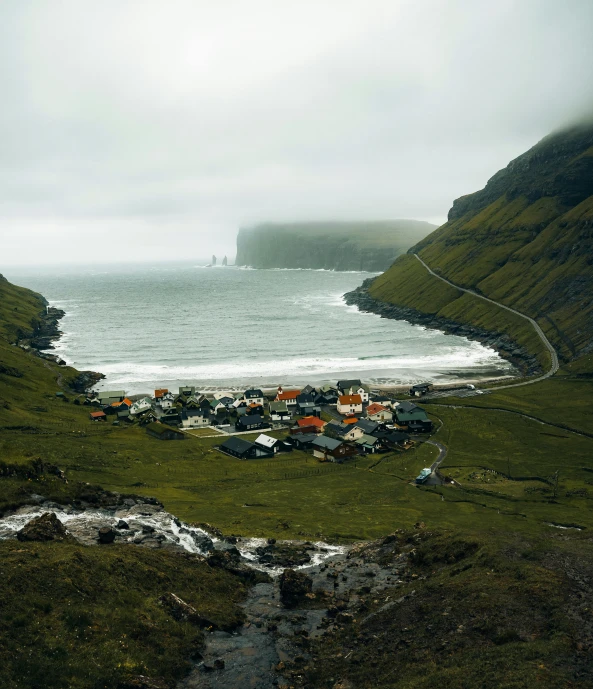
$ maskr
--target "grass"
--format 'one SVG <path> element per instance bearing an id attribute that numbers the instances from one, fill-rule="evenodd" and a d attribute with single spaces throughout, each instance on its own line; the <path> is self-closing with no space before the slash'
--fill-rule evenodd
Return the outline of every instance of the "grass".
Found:
<path id="1" fill-rule="evenodd" d="M 232 627 L 242 622 L 242 611 L 238 605 L 246 590 L 237 578 L 219 569 L 212 568 L 195 557 L 126 546 L 88 547 L 70 543 L 21 543 L 17 541 L 0 541 L 0 574 L 2 581 L 0 592 L 0 685 L 5 689 L 54 689 L 113 688 L 139 675 L 162 679 L 168 683 L 188 673 L 190 661 L 204 645 L 204 632 L 193 623 L 175 620 L 159 602 L 160 596 L 172 592 L 197 609 L 199 614 L 221 627 Z"/>
<path id="2" fill-rule="evenodd" d="M 364 558 L 401 567 L 396 557 L 402 552 L 410 554 L 411 568 L 401 576 L 404 584 L 372 598 L 363 595 L 353 623 L 336 626 L 332 632 L 309 644 L 307 666 L 295 668 L 294 676 L 305 675 L 301 686 L 323 687 L 352 686 L 362 689 L 377 687 L 399 689 L 484 689 L 545 687 L 551 689 L 591 686 L 590 615 L 591 588 L 578 583 L 593 573 L 590 548 L 586 545 L 587 538 L 574 532 L 551 539 L 503 535 L 495 529 L 486 527 L 463 535 L 436 529 L 398 534 L 395 549 L 373 545 Z"/>

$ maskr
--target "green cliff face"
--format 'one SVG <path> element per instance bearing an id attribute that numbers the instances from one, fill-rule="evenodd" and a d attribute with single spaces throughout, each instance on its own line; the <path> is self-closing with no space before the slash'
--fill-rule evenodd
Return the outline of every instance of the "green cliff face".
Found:
<path id="1" fill-rule="evenodd" d="M 280 224 L 265 224 L 242 230 L 238 233 L 236 264 L 262 268 L 292 268 L 323 269 L 344 271 L 355 270 L 378 272 L 387 269 L 396 258 L 434 229 L 434 225 L 422 221 L 404 220 L 377 222 L 336 222 Z"/>
<path id="2" fill-rule="evenodd" d="M 593 231 L 593 123 L 550 135 L 493 176 L 484 189 L 456 200 L 445 224 L 412 248 L 437 273 L 461 286 L 470 288 L 535 318 L 566 360 L 592 351 L 593 317 L 593 258 L 591 243 Z M 514 324 L 495 307 L 474 303 L 480 301 L 445 285 L 427 273 L 418 261 L 409 256 L 403 256 L 370 287 L 369 293 L 376 299 L 462 322 L 487 326 L 497 320 L 496 328 L 513 333 Z"/>

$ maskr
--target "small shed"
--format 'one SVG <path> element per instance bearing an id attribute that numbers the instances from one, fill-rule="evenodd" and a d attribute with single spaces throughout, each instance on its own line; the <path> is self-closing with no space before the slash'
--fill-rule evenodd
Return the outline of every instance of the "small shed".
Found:
<path id="1" fill-rule="evenodd" d="M 93 421 L 105 421 L 107 416 L 104 411 L 98 411 L 94 412 L 90 412 L 89 416 L 92 422 Z"/>
<path id="2" fill-rule="evenodd" d="M 185 440 L 185 435 L 181 431 L 161 423 L 157 422 L 151 422 L 146 427 L 146 432 L 151 436 L 160 440 Z"/>

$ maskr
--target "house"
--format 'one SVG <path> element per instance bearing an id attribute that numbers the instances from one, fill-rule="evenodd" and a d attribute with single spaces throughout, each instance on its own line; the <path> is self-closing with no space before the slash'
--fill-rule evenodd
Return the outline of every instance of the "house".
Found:
<path id="1" fill-rule="evenodd" d="M 402 448 L 407 449 L 413 445 L 408 434 L 400 431 L 392 431 L 384 436 L 384 441 L 389 447 L 396 448 Z"/>
<path id="2" fill-rule="evenodd" d="M 314 402 L 304 402 L 297 404 L 296 412 L 304 416 L 311 416 L 309 415 L 317 416 L 321 416 L 321 408 L 315 405 Z"/>
<path id="3" fill-rule="evenodd" d="M 224 405 L 227 410 L 229 410 L 233 408 L 234 398 L 231 396 L 226 394 L 221 396 L 217 397 L 218 401 Z"/>
<path id="4" fill-rule="evenodd" d="M 196 392 L 196 387 L 194 386 L 181 386 L 183 387 L 179 387 L 179 395 L 182 396 L 189 397 L 193 396 Z"/>
<path id="5" fill-rule="evenodd" d="M 175 404 L 175 396 L 172 392 L 167 392 L 157 399 L 157 402 L 163 410 L 168 410 L 173 408 Z"/>
<path id="6" fill-rule="evenodd" d="M 310 448 L 314 440 L 318 438 L 318 434 L 314 433 L 307 434 L 300 434 L 291 436 L 289 440 L 292 446 L 299 450 L 304 450 Z"/>
<path id="7" fill-rule="evenodd" d="M 365 434 L 364 430 L 358 425 L 358 422 L 354 424 L 347 424 L 332 420 L 325 425 L 324 434 L 329 437 L 344 441 L 353 441 Z"/>
<path id="8" fill-rule="evenodd" d="M 272 456 L 273 453 L 269 450 L 256 444 L 235 436 L 233 436 L 224 441 L 219 447 L 221 451 L 231 456 L 244 460 Z"/>
<path id="9" fill-rule="evenodd" d="M 211 413 L 217 413 L 220 411 L 224 412 L 228 411 L 226 406 L 222 401 L 217 399 L 212 399 L 209 404 Z"/>
<path id="10" fill-rule="evenodd" d="M 209 426 L 211 422 L 211 418 L 198 409 L 183 409 L 180 416 L 182 428 L 197 428 Z"/>
<path id="11" fill-rule="evenodd" d="M 146 425 L 150 423 L 158 421 L 158 417 L 154 409 L 149 409 L 149 410 L 139 415 L 138 414 L 139 420 L 140 425 Z"/>
<path id="12" fill-rule="evenodd" d="M 315 388 L 310 385 L 306 385 L 301 392 L 303 394 L 312 395 L 314 396 L 316 392 Z"/>
<path id="13" fill-rule="evenodd" d="M 363 453 L 367 454 L 376 452 L 383 447 L 383 444 L 379 438 L 369 435 L 365 434 L 358 438 L 355 442 L 356 444 Z"/>
<path id="14" fill-rule="evenodd" d="M 101 406 L 106 406 L 110 405 L 114 402 L 120 402 L 124 400 L 126 396 L 123 390 L 117 391 L 102 391 L 98 393 L 97 398 Z"/>
<path id="15" fill-rule="evenodd" d="M 331 386 L 325 385 L 320 388 L 317 395 L 315 399 L 316 404 L 319 405 L 325 404 L 329 405 L 333 405 L 337 404 L 339 394 L 337 390 Z"/>
<path id="16" fill-rule="evenodd" d="M 385 423 L 389 422 L 393 420 L 393 413 L 386 407 L 373 401 L 366 409 L 366 415 L 368 419 L 381 423 Z"/>
<path id="17" fill-rule="evenodd" d="M 264 408 L 261 404 L 255 403 L 249 403 L 246 408 L 246 415 L 257 415 L 264 416 Z"/>
<path id="18" fill-rule="evenodd" d="M 432 383 L 423 383 L 421 384 L 417 384 L 410 387 L 409 392 L 410 396 L 420 397 L 426 394 L 432 390 Z"/>
<path id="19" fill-rule="evenodd" d="M 402 402 L 395 408 L 395 414 L 398 426 L 421 432 L 429 432 L 432 428 L 432 423 L 424 410 L 413 403 L 409 402 Z"/>
<path id="20" fill-rule="evenodd" d="M 269 403 L 269 408 L 271 419 L 274 421 L 289 421 L 291 418 L 291 413 L 288 409 L 286 402 L 282 401 L 274 401 Z"/>
<path id="21" fill-rule="evenodd" d="M 155 389 L 154 394 L 154 398 L 155 400 L 159 400 L 165 395 L 169 392 L 169 390 L 165 388 L 161 388 L 163 389 Z"/>
<path id="22" fill-rule="evenodd" d="M 259 389 L 249 389 L 245 391 L 243 397 L 244 401 L 248 404 L 255 403 L 263 406 L 265 399 L 263 392 Z"/>
<path id="23" fill-rule="evenodd" d="M 158 422 L 148 423 L 146 427 L 147 434 L 160 440 L 184 440 L 185 436 L 182 432 L 176 429 Z"/>
<path id="24" fill-rule="evenodd" d="M 374 421 L 366 419 L 361 419 L 356 422 L 356 426 L 362 429 L 365 434 L 372 435 L 379 428 L 379 424 Z"/>
<path id="25" fill-rule="evenodd" d="M 393 408 L 393 400 L 382 393 L 377 393 L 379 394 L 372 395 L 370 401 L 381 405 L 388 408 Z"/>
<path id="26" fill-rule="evenodd" d="M 362 397 L 358 394 L 353 395 L 342 395 L 338 398 L 337 409 L 338 413 L 343 414 L 362 413 Z"/>
<path id="27" fill-rule="evenodd" d="M 368 386 L 361 383 L 361 381 L 357 379 L 351 380 L 342 380 L 337 382 L 338 389 L 342 396 L 347 395 L 360 395 L 363 403 L 369 402 L 369 396 L 370 390 Z"/>
<path id="28" fill-rule="evenodd" d="M 97 411 L 93 412 L 90 412 L 89 416 L 92 422 L 93 421 L 105 421 L 107 416 L 104 411 Z"/>
<path id="29" fill-rule="evenodd" d="M 180 414 L 176 407 L 170 409 L 162 410 L 158 406 L 156 412 L 159 421 L 165 424 L 172 424 L 176 425 L 179 424 L 181 419 Z"/>
<path id="30" fill-rule="evenodd" d="M 141 414 L 151 409 L 152 409 L 152 400 L 148 397 L 146 397 L 141 399 L 134 402 L 130 409 L 130 414 L 135 415 Z"/>
<path id="31" fill-rule="evenodd" d="M 311 429 L 305 432 L 314 432 L 321 433 L 326 426 L 326 422 L 316 416 L 307 416 L 297 421 L 297 425 L 299 429 Z"/>
<path id="32" fill-rule="evenodd" d="M 290 390 L 284 391 L 281 386 L 278 389 L 277 394 L 274 401 L 279 402 L 285 402 L 288 408 L 292 408 L 296 407 L 297 401 L 297 397 L 301 394 L 301 390 Z"/>
<path id="33" fill-rule="evenodd" d="M 125 409 L 126 410 L 118 411 L 117 414 L 117 419 L 120 421 L 131 421 L 133 417 L 130 417 L 130 413 L 129 410 Z"/>
<path id="34" fill-rule="evenodd" d="M 254 442 L 257 445 L 265 448 L 274 454 L 280 451 L 282 445 L 282 441 L 276 438 L 274 438 L 265 434 L 260 434 Z"/>
<path id="35" fill-rule="evenodd" d="M 338 440 L 322 435 L 313 440 L 311 444 L 313 451 L 313 455 L 319 459 L 326 461 L 342 462 L 344 458 L 357 454 L 357 449 Z"/>
<path id="36" fill-rule="evenodd" d="M 424 484 L 430 476 L 432 472 L 430 468 L 424 468 L 416 478 L 415 481 L 418 484 Z"/>
<path id="37" fill-rule="evenodd" d="M 264 420 L 262 416 L 258 415 L 246 415 L 239 418 L 236 423 L 236 431 L 242 431 L 256 430 L 267 427 L 267 424 Z"/>
<path id="38" fill-rule="evenodd" d="M 126 397 L 121 401 L 112 402 L 110 406 L 114 408 L 117 412 L 125 410 L 129 410 L 133 405 L 133 402 L 128 398 Z"/>

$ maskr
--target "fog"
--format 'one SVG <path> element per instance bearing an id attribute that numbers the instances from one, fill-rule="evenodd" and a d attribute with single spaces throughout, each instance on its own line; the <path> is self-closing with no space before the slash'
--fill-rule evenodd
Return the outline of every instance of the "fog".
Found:
<path id="1" fill-rule="evenodd" d="M 454 198 L 481 188 L 491 175 L 551 131 L 591 111 L 593 104 L 593 3 L 589 0 L 433 0 L 231 1 L 22 0 L 0 3 L 0 265 L 196 259 L 215 254 L 233 256 L 237 228 L 260 221 L 414 218 L 443 223 Z"/>

